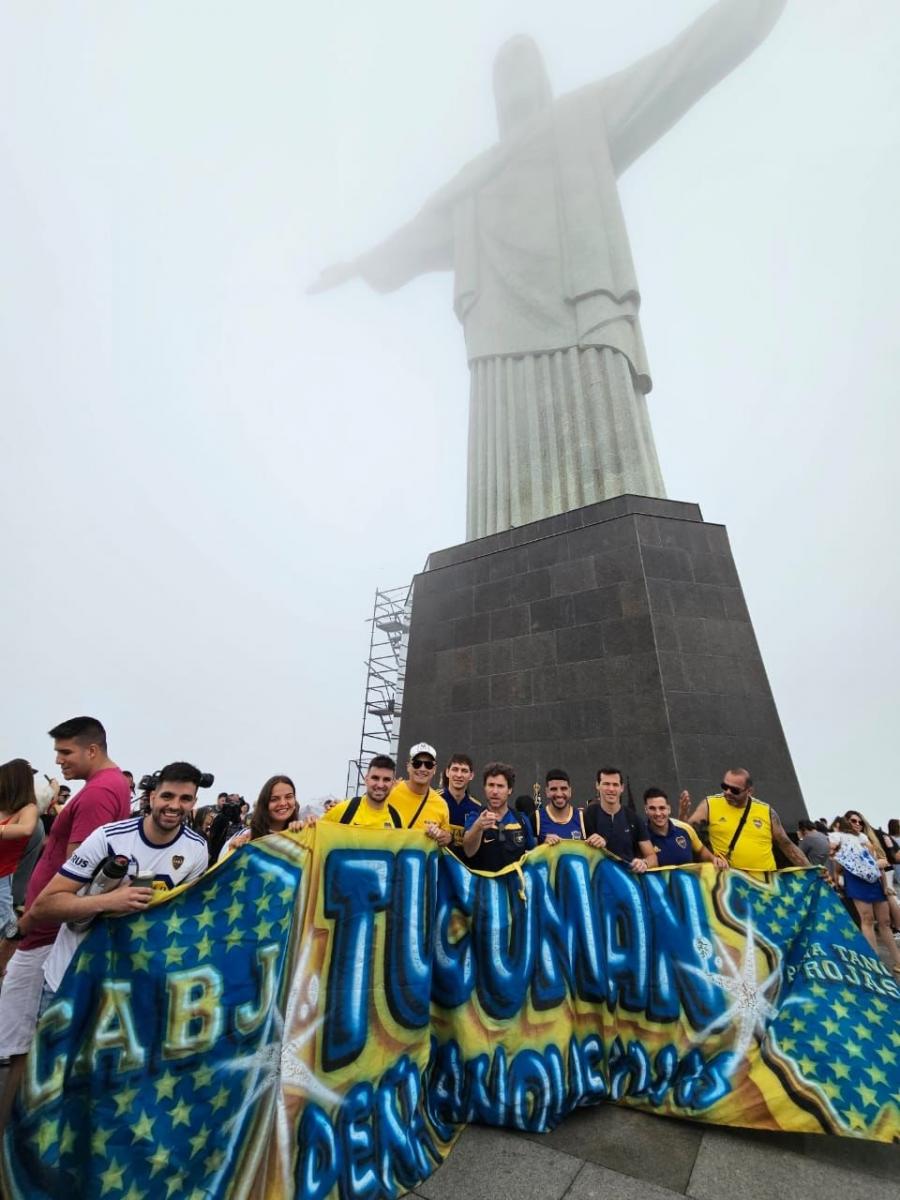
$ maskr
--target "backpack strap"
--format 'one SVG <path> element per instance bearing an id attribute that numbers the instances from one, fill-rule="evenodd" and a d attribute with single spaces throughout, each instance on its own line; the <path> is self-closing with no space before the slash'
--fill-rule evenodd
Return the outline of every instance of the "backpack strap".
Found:
<path id="1" fill-rule="evenodd" d="M 579 807 L 576 811 L 578 815 L 581 831 L 583 840 L 587 838 L 584 816 L 584 809 Z"/>
<path id="2" fill-rule="evenodd" d="M 407 827 L 408 828 L 413 828 L 425 805 L 429 797 L 430 788 L 428 788 L 420 803 L 412 817 Z"/>
<path id="3" fill-rule="evenodd" d="M 724 856 L 730 864 L 731 856 L 746 822 L 748 818 L 750 809 L 754 801 L 752 797 L 748 797 L 748 801 L 744 808 L 740 819 L 729 844 Z"/>
<path id="4" fill-rule="evenodd" d="M 355 795 L 349 802 L 345 810 L 340 819 L 339 823 L 347 825 L 351 824 L 359 808 L 361 801 L 361 796 Z"/>
<path id="5" fill-rule="evenodd" d="M 392 805 L 388 804 L 387 808 L 393 824 L 395 828 L 403 828 L 402 820 L 398 811 Z"/>
<path id="6" fill-rule="evenodd" d="M 534 814 L 535 834 L 536 840 L 540 841 L 541 827 L 541 818 L 540 809 L 536 809 Z"/>

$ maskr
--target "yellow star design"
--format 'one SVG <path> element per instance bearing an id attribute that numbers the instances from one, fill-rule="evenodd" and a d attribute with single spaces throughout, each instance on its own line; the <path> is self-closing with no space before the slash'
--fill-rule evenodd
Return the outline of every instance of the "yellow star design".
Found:
<path id="1" fill-rule="evenodd" d="M 229 932 L 224 939 L 225 941 L 226 949 L 231 949 L 238 945 L 242 942 L 244 936 L 242 931 L 238 929 L 234 929 Z"/>
<path id="2" fill-rule="evenodd" d="M 214 927 L 215 915 L 212 909 L 207 908 L 203 910 L 196 915 L 198 930 Z"/>
<path id="3" fill-rule="evenodd" d="M 863 1057 L 863 1050 L 855 1043 L 848 1041 L 845 1046 L 847 1054 L 852 1058 Z"/>
<path id="4" fill-rule="evenodd" d="M 869 1011 L 867 1014 L 867 1019 L 872 1023 L 881 1026 L 884 1017 L 878 1012 Z"/>
<path id="5" fill-rule="evenodd" d="M 866 1085 L 860 1084 L 855 1090 L 860 1097 L 862 1102 L 866 1107 L 877 1105 L 877 1093 Z"/>
<path id="6" fill-rule="evenodd" d="M 100 1157 L 105 1157 L 107 1152 L 107 1143 L 111 1136 L 112 1131 L 108 1129 L 95 1129 L 91 1136 L 91 1153 Z"/>
<path id="7" fill-rule="evenodd" d="M 853 1003 L 856 998 L 854 993 L 845 987 L 839 993 L 842 999 L 848 1004 Z"/>
<path id="8" fill-rule="evenodd" d="M 173 1098 L 177 1081 L 176 1077 L 169 1072 L 167 1072 L 154 1082 L 157 1103 L 166 1098 Z"/>
<path id="9" fill-rule="evenodd" d="M 166 966 L 177 965 L 181 965 L 182 960 L 186 951 L 186 947 L 176 946 L 168 946 L 164 952 Z"/>
<path id="10" fill-rule="evenodd" d="M 135 1099 L 138 1093 L 138 1088 L 126 1088 L 113 1097 L 116 1107 L 116 1116 L 123 1116 L 129 1110 Z"/>
<path id="11" fill-rule="evenodd" d="M 211 1135 L 209 1128 L 204 1124 L 198 1132 L 188 1140 L 192 1150 L 192 1157 L 198 1155 L 209 1143 Z"/>
<path id="12" fill-rule="evenodd" d="M 173 911 L 164 924 L 169 934 L 173 936 L 180 934 L 183 926 L 185 922 L 185 918 L 179 915 L 177 911 Z"/>
<path id="13" fill-rule="evenodd" d="M 831 1008 L 835 1015 L 839 1019 L 843 1019 L 849 1016 L 849 1009 L 844 1005 L 837 1001 L 832 1004 Z"/>
<path id="14" fill-rule="evenodd" d="M 881 1060 L 886 1065 L 890 1066 L 894 1064 L 896 1057 L 892 1050 L 887 1047 L 879 1047 L 876 1052 Z"/>
<path id="15" fill-rule="evenodd" d="M 287 886 L 278 892 L 278 897 L 283 903 L 287 903 L 291 901 L 295 894 L 295 887 L 291 885 L 292 886 Z"/>
<path id="16" fill-rule="evenodd" d="M 229 924 L 234 924 L 243 913 L 243 906 L 236 898 L 229 907 L 224 910 L 229 919 Z"/>
<path id="17" fill-rule="evenodd" d="M 785 1053 L 792 1053 L 796 1048 L 796 1040 L 791 1038 L 780 1038 L 779 1043 L 781 1050 Z"/>
<path id="18" fill-rule="evenodd" d="M 780 935 L 783 931 L 783 926 L 780 922 L 774 921 L 770 923 L 769 931 L 771 934 Z"/>
<path id="19" fill-rule="evenodd" d="M 888 1004 L 879 998 L 874 998 L 871 1002 L 871 1006 L 881 1013 L 886 1013 L 888 1010 Z"/>
<path id="20" fill-rule="evenodd" d="M 166 1189 L 167 1200 L 174 1194 L 180 1193 L 185 1179 L 185 1173 L 179 1170 L 167 1180 Z"/>
<path id="21" fill-rule="evenodd" d="M 229 1097 L 228 1089 L 223 1085 L 212 1099 L 210 1103 L 213 1112 L 217 1111 L 228 1103 Z"/>
<path id="22" fill-rule="evenodd" d="M 213 1174 L 220 1169 L 224 1161 L 225 1156 L 223 1150 L 217 1149 L 208 1155 L 204 1161 L 204 1172 L 208 1175 Z"/>
<path id="23" fill-rule="evenodd" d="M 810 1001 L 803 1001 L 800 1005 L 801 1009 L 805 1014 L 810 1015 L 816 1011 L 816 1005 Z"/>
<path id="24" fill-rule="evenodd" d="M 204 1190 L 196 1187 L 185 1200 L 206 1200 L 208 1193 Z"/>
<path id="25" fill-rule="evenodd" d="M 152 1135 L 155 1118 L 151 1118 L 147 1113 L 146 1110 L 142 1110 L 141 1117 L 132 1125 L 132 1137 L 136 1139 L 152 1141 Z"/>
<path id="26" fill-rule="evenodd" d="M 870 1040 L 872 1037 L 872 1031 L 862 1024 L 856 1028 L 856 1033 L 858 1037 L 864 1040 Z"/>
<path id="27" fill-rule="evenodd" d="M 810 989 L 810 994 L 820 999 L 824 999 L 827 995 L 826 991 L 822 985 L 818 983 L 814 983 Z"/>
<path id="28" fill-rule="evenodd" d="M 193 1072 L 192 1075 L 196 1089 L 200 1089 L 209 1086 L 215 1073 L 213 1068 L 206 1065 L 202 1065 Z"/>
<path id="29" fill-rule="evenodd" d="M 805 1056 L 798 1060 L 798 1065 L 804 1076 L 810 1076 L 814 1074 L 815 1062 L 806 1056 Z"/>
<path id="30" fill-rule="evenodd" d="M 261 920 L 255 928 L 255 933 L 260 940 L 265 940 L 270 936 L 273 925 L 272 921 Z"/>
<path id="31" fill-rule="evenodd" d="M 50 1147 L 57 1143 L 59 1127 L 58 1118 L 54 1120 L 46 1119 L 41 1121 L 38 1127 L 37 1135 L 36 1139 L 40 1155 L 44 1156 Z"/>
<path id="32" fill-rule="evenodd" d="M 782 920 L 788 916 L 788 910 L 781 901 L 774 909 L 775 914 Z"/>
<path id="33" fill-rule="evenodd" d="M 889 1038 L 893 1046 L 900 1048 L 900 1032 L 896 1031 L 890 1032 Z"/>
<path id="34" fill-rule="evenodd" d="M 190 1116 L 191 1108 L 181 1099 L 171 1111 L 170 1115 L 173 1129 L 180 1124 L 190 1127 Z"/>
<path id="35" fill-rule="evenodd" d="M 145 1194 L 142 1190 L 137 1187 L 136 1183 L 132 1183 L 127 1192 L 122 1198 L 122 1200 L 144 1200 Z"/>
<path id="36" fill-rule="evenodd" d="M 246 872 L 242 871 L 232 883 L 230 890 L 233 895 L 237 895 L 245 891 L 249 880 Z"/>
<path id="37" fill-rule="evenodd" d="M 824 1030 L 831 1036 L 833 1036 L 839 1032 L 840 1028 L 839 1024 L 829 1018 L 825 1018 L 822 1023 Z"/>
<path id="38" fill-rule="evenodd" d="M 84 974 L 89 973 L 93 959 L 93 954 L 82 951 L 77 957 L 75 972 L 77 974 Z"/>
<path id="39" fill-rule="evenodd" d="M 164 1147 L 160 1146 L 155 1151 L 153 1155 L 148 1157 L 146 1161 L 151 1164 L 151 1179 L 155 1176 L 157 1172 L 165 1168 L 168 1164 L 169 1157 L 168 1152 Z"/>
<path id="40" fill-rule="evenodd" d="M 823 1054 L 827 1049 L 827 1042 L 817 1035 L 811 1039 L 810 1046 L 817 1055 Z"/>
<path id="41" fill-rule="evenodd" d="M 871 1080 L 874 1085 L 881 1084 L 885 1084 L 888 1082 L 887 1077 L 879 1067 L 871 1066 L 865 1069 L 864 1073 L 868 1074 Z"/>
<path id="42" fill-rule="evenodd" d="M 835 915 L 834 911 L 829 909 L 825 911 L 822 915 L 822 921 L 827 924 L 835 919 Z"/>
<path id="43" fill-rule="evenodd" d="M 850 1075 L 849 1067 L 844 1063 L 840 1061 L 835 1061 L 832 1065 L 832 1069 L 835 1076 L 840 1079 L 848 1079 Z"/>
<path id="44" fill-rule="evenodd" d="M 113 1159 L 106 1171 L 102 1172 L 99 1177 L 101 1182 L 101 1196 L 114 1189 L 121 1189 L 123 1185 L 123 1178 L 125 1167 L 118 1164 L 117 1160 Z"/>
<path id="45" fill-rule="evenodd" d="M 201 961 L 210 957 L 213 948 L 213 944 L 205 931 L 203 937 L 197 945 L 198 960 Z"/>
<path id="46" fill-rule="evenodd" d="M 272 898 L 271 894 L 265 893 L 257 900 L 255 907 L 257 912 L 262 913 L 268 913 Z"/>
<path id="47" fill-rule="evenodd" d="M 130 954 L 131 967 L 133 971 L 148 971 L 151 954 L 149 950 L 137 950 Z"/>
<path id="48" fill-rule="evenodd" d="M 865 1130 L 867 1123 L 865 1116 L 854 1108 L 849 1108 L 845 1114 L 845 1118 L 846 1122 L 851 1129 Z"/>
<path id="49" fill-rule="evenodd" d="M 66 1124 L 62 1132 L 59 1145 L 59 1150 L 60 1156 L 70 1153 L 74 1146 L 76 1137 L 75 1132 L 69 1124 Z"/>
<path id="50" fill-rule="evenodd" d="M 146 916 L 142 915 L 130 923 L 130 932 L 133 939 L 140 941 L 147 941 L 151 928 L 151 923 Z"/>
<path id="51" fill-rule="evenodd" d="M 834 1101 L 840 1099 L 841 1095 L 840 1090 L 835 1084 L 829 1082 L 825 1083 L 819 1084 L 820 1091 L 826 1095 L 830 1101 Z"/>
<path id="52" fill-rule="evenodd" d="M 795 1033 L 799 1034 L 803 1032 L 806 1026 L 804 1021 L 798 1018 L 794 1018 L 790 1023 L 792 1028 Z"/>

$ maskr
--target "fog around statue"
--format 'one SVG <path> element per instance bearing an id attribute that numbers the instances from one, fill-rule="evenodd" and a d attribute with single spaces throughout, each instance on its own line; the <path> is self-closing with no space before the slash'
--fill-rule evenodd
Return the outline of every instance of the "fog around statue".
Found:
<path id="1" fill-rule="evenodd" d="M 471 161 L 428 201 L 409 223 L 357 259 L 327 268 L 310 290 L 323 291 L 360 276 L 378 291 L 391 291 L 426 271 L 454 271 L 454 309 L 463 326 L 471 375 L 468 462 L 467 538 L 471 539 L 625 493 L 665 496 L 646 404 L 652 381 L 639 321 L 640 296 L 617 186 L 618 176 L 766 38 L 787 0 L 720 0 L 671 43 L 618 73 L 555 99 L 539 49 L 529 37 L 515 37 L 498 51 L 493 72 L 500 141 Z"/>

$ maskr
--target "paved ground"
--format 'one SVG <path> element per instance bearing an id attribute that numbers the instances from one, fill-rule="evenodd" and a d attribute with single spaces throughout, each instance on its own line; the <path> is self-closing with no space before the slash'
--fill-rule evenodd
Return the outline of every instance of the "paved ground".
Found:
<path id="1" fill-rule="evenodd" d="M 471 1125 L 463 1134 L 446 1163 L 414 1194 L 428 1200 L 661 1200 L 684 1195 L 701 1200 L 900 1200 L 900 1147 L 840 1138 L 766 1134 L 706 1127 L 669 1118 L 655 1117 L 608 1104 L 578 1111 L 550 1135 L 525 1135 Z"/>

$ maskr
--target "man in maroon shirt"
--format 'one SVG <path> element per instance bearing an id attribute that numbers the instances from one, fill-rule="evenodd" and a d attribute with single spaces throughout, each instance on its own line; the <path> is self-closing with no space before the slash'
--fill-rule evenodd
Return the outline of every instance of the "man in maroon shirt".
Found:
<path id="1" fill-rule="evenodd" d="M 51 729 L 57 761 L 66 780 L 85 780 L 85 786 L 65 805 L 53 823 L 42 856 L 31 877 L 26 894 L 24 915 L 0 932 L 0 971 L 9 962 L 0 991 L 0 1058 L 12 1058 L 4 1102 L 0 1104 L 0 1124 L 5 1119 L 35 1029 L 43 979 L 43 965 L 57 933 L 58 925 L 39 925 L 30 915 L 30 905 L 75 849 L 97 826 L 129 818 L 131 793 L 128 781 L 108 755 L 105 728 L 93 717 L 76 717 Z"/>

